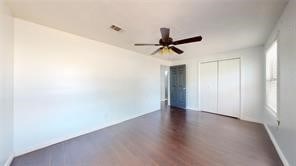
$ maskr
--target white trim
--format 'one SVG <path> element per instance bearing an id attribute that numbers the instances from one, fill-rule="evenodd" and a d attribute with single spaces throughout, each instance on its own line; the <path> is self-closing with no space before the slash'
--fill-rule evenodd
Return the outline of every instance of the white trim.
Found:
<path id="1" fill-rule="evenodd" d="M 239 60 L 239 97 L 240 95 L 239 104 L 239 110 L 240 108 L 239 113 L 239 117 L 241 120 L 243 113 L 243 109 L 242 105 L 243 107 L 242 98 L 243 98 L 242 91 L 242 64 L 241 60 L 242 61 L 240 57 L 238 58 Z"/>
<path id="2" fill-rule="evenodd" d="M 279 120 L 278 117 L 277 112 L 273 109 L 267 105 L 265 105 L 265 109 L 277 120 Z"/>
<path id="3" fill-rule="evenodd" d="M 280 52 L 279 37 L 280 31 L 277 31 L 270 41 L 265 44 L 264 48 L 265 60 L 264 58 L 265 73 L 264 71 L 265 78 L 265 82 L 264 89 L 265 93 L 264 106 L 267 111 L 278 121 L 280 120 L 280 98 L 279 100 L 280 94 L 280 57 L 279 59 Z M 267 104 L 267 100 L 266 82 L 272 80 L 266 80 L 266 68 L 267 62 L 266 64 L 267 58 L 267 53 L 269 50 L 274 44 L 277 44 L 277 77 L 275 80 L 277 81 L 276 90 L 277 95 L 276 98 L 276 110 L 271 107 Z"/>
<path id="4" fill-rule="evenodd" d="M 126 121 L 131 120 L 138 117 L 144 116 L 144 115 L 158 111 L 160 110 L 156 110 L 154 111 L 144 113 L 140 113 L 136 115 L 129 118 L 114 122 L 111 122 L 111 123 L 104 126 L 99 127 L 82 131 L 75 134 L 73 134 L 66 136 L 50 140 L 46 142 L 40 143 L 42 144 L 34 145 L 32 146 L 20 151 L 15 151 L 14 156 L 15 157 L 23 155 L 40 149 L 68 140 L 74 138 L 99 130 L 116 125 L 120 123 L 122 123 Z"/>
<path id="5" fill-rule="evenodd" d="M 242 114 L 240 120 L 251 122 L 260 123 L 262 123 L 262 120 L 252 117 Z"/>
<path id="6" fill-rule="evenodd" d="M 12 153 L 6 161 L 4 165 L 5 166 L 10 166 L 13 160 L 14 156 Z"/>
<path id="7" fill-rule="evenodd" d="M 266 125 L 268 124 L 264 124 L 264 126 L 274 146 L 278 154 L 284 165 L 285 166 L 290 166 L 290 165 L 288 161 L 284 155 L 281 149 L 280 148 L 280 147 L 275 138 L 271 132 L 268 126 Z"/>
<path id="8" fill-rule="evenodd" d="M 201 111 L 199 109 L 191 107 L 187 107 L 186 109 L 188 110 L 195 111 Z"/>

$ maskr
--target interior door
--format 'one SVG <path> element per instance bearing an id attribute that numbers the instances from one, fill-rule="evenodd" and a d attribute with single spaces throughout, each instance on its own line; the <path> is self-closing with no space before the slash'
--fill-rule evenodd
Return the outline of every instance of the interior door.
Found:
<path id="1" fill-rule="evenodd" d="M 177 66 L 174 66 L 170 67 L 170 98 L 171 100 L 170 105 L 176 107 L 182 108 L 186 108 L 186 65 L 181 65 Z"/>
<path id="2" fill-rule="evenodd" d="M 239 117 L 240 109 L 240 59 L 232 59 L 230 60 L 225 60 L 219 61 L 219 66 L 218 64 L 219 70 L 218 79 L 218 112 L 221 114 L 235 117 Z"/>
<path id="3" fill-rule="evenodd" d="M 200 81 L 199 89 L 200 97 L 200 109 L 203 111 L 217 113 L 218 108 L 217 110 L 218 88 L 218 62 L 216 61 L 214 61 L 212 62 L 201 63 L 200 66 L 200 77 L 199 75 Z"/>

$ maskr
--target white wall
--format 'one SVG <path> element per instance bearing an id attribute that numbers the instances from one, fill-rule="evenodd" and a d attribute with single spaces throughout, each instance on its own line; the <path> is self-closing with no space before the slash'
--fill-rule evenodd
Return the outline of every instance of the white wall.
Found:
<path id="1" fill-rule="evenodd" d="M 296 0 L 290 0 L 285 10 L 278 23 L 266 44 L 266 49 L 274 39 L 278 39 L 278 43 L 279 69 L 279 103 L 278 101 L 279 109 L 278 108 L 279 114 L 280 125 L 278 128 L 275 124 L 275 119 L 272 119 L 268 111 L 266 111 L 266 117 L 269 128 L 285 157 L 287 161 L 292 166 L 296 166 L 296 108 L 296 43 Z"/>
<path id="2" fill-rule="evenodd" d="M 5 162 L 10 158 L 12 154 L 13 140 L 13 131 L 12 133 L 13 127 L 13 106 L 12 102 L 13 98 L 12 96 L 13 92 L 12 88 L 13 82 L 13 52 L 13 19 L 8 8 L 5 5 L 3 0 L 0 0 L 0 166 L 4 165 Z"/>
<path id="3" fill-rule="evenodd" d="M 196 58 L 192 59 L 187 59 L 173 62 L 173 65 L 186 64 L 187 70 L 187 109 L 199 110 L 198 95 L 198 82 L 199 84 L 198 75 L 199 63 L 201 62 L 220 59 L 234 58 L 239 57 L 241 58 L 241 76 L 242 86 L 241 90 L 242 100 L 242 114 L 241 118 L 246 120 L 258 122 L 262 122 L 263 111 L 264 95 L 264 50 L 263 46 L 256 47 L 238 50 L 222 53 L 210 55 L 200 55 Z"/>
<path id="4" fill-rule="evenodd" d="M 98 129 L 147 113 L 160 109 L 160 64 L 168 65 L 168 62 L 102 43 L 77 36 L 46 27 L 21 20 L 15 18 L 15 26 L 14 91 L 14 127 L 15 143 L 14 150 L 17 155 L 38 148 L 78 135 Z"/>

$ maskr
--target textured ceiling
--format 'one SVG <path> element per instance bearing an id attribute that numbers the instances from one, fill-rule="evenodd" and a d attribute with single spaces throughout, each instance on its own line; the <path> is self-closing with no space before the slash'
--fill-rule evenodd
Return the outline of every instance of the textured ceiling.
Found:
<path id="1" fill-rule="evenodd" d="M 17 17 L 40 24 L 92 39 L 100 41 L 148 55 L 158 47 L 136 47 L 132 45 L 137 42 L 152 43 L 158 42 L 160 36 L 159 27 L 169 27 L 171 30 L 171 35 L 175 40 L 199 35 L 202 35 L 204 39 L 201 43 L 197 43 L 179 46 L 178 47 L 186 52 L 182 55 L 176 56 L 170 56 L 170 60 L 173 60 L 197 56 L 201 54 L 221 52 L 250 47 L 262 44 L 264 43 L 284 8 L 288 0 L 8 0 L 8 3 L 12 10 L 13 14 Z M 109 29 L 112 24 L 118 25 L 124 29 L 120 32 L 116 32 Z M 161 56 L 155 56 L 161 58 L 168 58 Z"/>

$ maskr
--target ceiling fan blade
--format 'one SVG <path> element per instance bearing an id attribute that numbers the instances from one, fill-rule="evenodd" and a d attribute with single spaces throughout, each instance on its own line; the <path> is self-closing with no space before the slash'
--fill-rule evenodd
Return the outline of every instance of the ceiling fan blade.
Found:
<path id="1" fill-rule="evenodd" d="M 151 53 L 151 55 L 155 55 L 157 53 L 164 48 L 162 47 L 159 48 L 155 51 Z"/>
<path id="2" fill-rule="evenodd" d="M 171 44 L 175 45 L 186 44 L 187 43 L 198 42 L 202 40 L 202 37 L 201 36 L 197 36 L 195 37 L 189 38 L 176 41 L 175 41 Z"/>
<path id="3" fill-rule="evenodd" d="M 173 46 L 170 46 L 172 47 L 168 47 L 178 54 L 183 54 L 181 53 L 185 52 Z"/>
<path id="4" fill-rule="evenodd" d="M 162 37 L 162 41 L 165 43 L 169 41 L 169 39 L 170 29 L 168 28 L 160 28 L 161 35 Z"/>
<path id="5" fill-rule="evenodd" d="M 138 44 L 134 44 L 134 46 L 160 46 L 160 44 L 149 44 L 137 43 Z"/>

